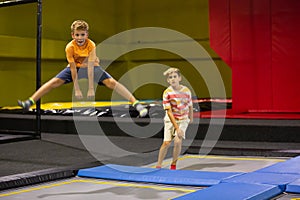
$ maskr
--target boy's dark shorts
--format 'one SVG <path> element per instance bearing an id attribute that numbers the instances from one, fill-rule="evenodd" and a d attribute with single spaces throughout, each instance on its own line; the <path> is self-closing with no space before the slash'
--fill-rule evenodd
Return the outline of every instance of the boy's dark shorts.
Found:
<path id="1" fill-rule="evenodd" d="M 99 85 L 103 85 L 103 83 L 102 83 L 105 79 L 112 78 L 110 74 L 105 71 L 99 66 L 95 66 L 94 69 L 94 82 L 98 83 Z M 56 75 L 56 78 L 59 78 L 65 81 L 65 84 L 72 82 L 72 77 L 70 67 L 66 67 L 66 68 Z M 88 78 L 87 69 L 89 68 L 85 67 L 87 68 L 77 68 L 78 78 L 79 79 Z"/>

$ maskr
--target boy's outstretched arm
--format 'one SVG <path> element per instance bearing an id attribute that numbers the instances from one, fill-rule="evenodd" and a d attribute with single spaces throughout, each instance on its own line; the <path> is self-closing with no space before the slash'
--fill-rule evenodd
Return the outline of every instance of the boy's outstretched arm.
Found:
<path id="1" fill-rule="evenodd" d="M 94 98 L 95 94 L 94 87 L 94 63 L 93 61 L 89 61 L 88 64 L 88 89 L 87 98 Z"/>
<path id="2" fill-rule="evenodd" d="M 70 66 L 71 74 L 74 86 L 75 93 L 75 97 L 79 99 L 82 99 L 83 98 L 82 93 L 79 86 L 78 81 L 78 76 L 75 62 L 70 62 L 69 64 Z"/>
<path id="3" fill-rule="evenodd" d="M 94 87 L 94 65 L 96 58 L 96 52 L 95 47 L 90 53 L 89 57 L 88 58 L 88 89 L 87 98 L 94 98 L 95 94 Z"/>

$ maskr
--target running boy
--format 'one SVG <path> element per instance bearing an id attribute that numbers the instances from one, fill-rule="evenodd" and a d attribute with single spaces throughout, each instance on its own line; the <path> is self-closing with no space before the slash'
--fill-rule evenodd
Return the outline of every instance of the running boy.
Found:
<path id="1" fill-rule="evenodd" d="M 94 81 L 100 85 L 104 85 L 109 88 L 114 90 L 123 97 L 131 102 L 132 104 L 139 113 L 140 116 L 143 117 L 148 113 L 147 109 L 143 107 L 135 97 L 128 91 L 126 87 L 117 81 L 109 74 L 100 67 L 98 58 L 96 55 L 96 47 L 94 42 L 88 38 L 89 34 L 89 27 L 88 23 L 82 20 L 77 20 L 72 23 L 71 28 L 71 35 L 73 40 L 68 43 L 65 48 L 67 61 L 68 61 L 68 66 L 59 73 L 53 78 L 40 87 L 28 100 L 24 101 L 18 100 L 18 105 L 22 107 L 26 111 L 37 101 L 43 96 L 49 92 L 53 89 L 65 84 L 72 82 L 74 85 L 75 97 L 79 99 L 83 99 L 83 95 L 80 88 L 78 83 L 78 79 L 84 78 L 88 78 L 88 87 L 87 98 L 92 98 L 95 96 L 94 85 Z"/>
<path id="2" fill-rule="evenodd" d="M 185 137 L 185 133 L 189 123 L 193 122 L 193 106 L 191 96 L 191 91 L 187 87 L 180 84 L 181 78 L 180 70 L 176 68 L 170 68 L 163 73 L 167 78 L 167 82 L 171 85 L 163 92 L 163 106 L 166 112 L 164 120 L 164 138 L 163 143 L 160 148 L 157 165 L 156 164 L 156 168 L 161 168 L 162 163 L 167 153 L 167 151 L 173 139 L 174 141 L 173 158 L 170 169 L 175 170 L 177 161 L 181 151 L 182 141 Z"/>

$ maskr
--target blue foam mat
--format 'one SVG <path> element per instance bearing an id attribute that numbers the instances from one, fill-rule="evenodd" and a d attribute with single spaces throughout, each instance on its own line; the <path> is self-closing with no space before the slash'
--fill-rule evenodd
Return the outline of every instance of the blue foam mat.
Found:
<path id="1" fill-rule="evenodd" d="M 87 177 L 107 179 L 141 182 L 145 182 L 178 185 L 203 186 L 212 186 L 177 198 L 175 200 L 212 199 L 248 200 L 258 200 L 269 199 L 282 193 L 283 191 L 295 193 L 300 193 L 300 171 L 298 166 L 300 166 L 300 156 L 281 163 L 277 163 L 271 166 L 263 168 L 254 172 L 247 173 L 231 172 L 210 172 L 202 171 L 180 170 L 156 169 L 117 165 L 108 165 L 87 169 L 78 170 L 78 176 Z"/>
<path id="2" fill-rule="evenodd" d="M 221 182 L 243 183 L 262 184 L 272 185 L 279 186 L 279 188 L 283 191 L 281 192 L 285 191 L 286 187 L 286 185 L 300 178 L 300 175 L 290 174 L 282 174 L 270 173 L 254 172 L 250 172 L 252 173 L 248 173 L 226 179 Z"/>
<path id="3" fill-rule="evenodd" d="M 290 183 L 286 186 L 286 192 L 295 193 L 300 193 L 300 179 L 295 180 L 294 182 Z"/>
<path id="4" fill-rule="evenodd" d="M 210 199 L 215 200 L 266 200 L 276 196 L 281 193 L 282 193 L 281 189 L 277 186 L 271 185 L 255 184 L 245 183 L 221 183 L 208 188 L 207 188 L 179 197 L 178 197 L 173 200 L 197 200 L 202 199 L 206 200 Z"/>
<path id="5" fill-rule="evenodd" d="M 177 185 L 202 186 L 211 186 L 220 183 L 224 179 L 232 177 L 243 174 L 236 172 L 209 172 L 203 171 L 181 170 L 158 169 L 150 168 L 145 168 L 137 167 L 109 164 L 101 166 L 87 169 L 83 169 L 79 170 L 77 175 L 81 177 L 86 177 L 106 179 L 127 181 L 142 182 Z"/>
<path id="6" fill-rule="evenodd" d="M 277 163 L 268 167 L 263 168 L 256 171 L 257 172 L 273 173 L 280 174 L 296 174 L 300 175 L 300 169 L 299 171 L 300 161 L 300 156 L 293 158 L 284 162 Z"/>

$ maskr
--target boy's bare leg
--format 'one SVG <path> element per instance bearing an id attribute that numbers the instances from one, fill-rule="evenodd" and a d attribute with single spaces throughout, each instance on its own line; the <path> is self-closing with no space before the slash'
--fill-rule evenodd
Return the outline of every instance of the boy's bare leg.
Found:
<path id="1" fill-rule="evenodd" d="M 18 105 L 22 107 L 25 111 L 29 109 L 31 105 L 35 104 L 36 100 L 37 101 L 43 96 L 49 92 L 53 89 L 62 85 L 63 83 L 64 85 L 64 80 L 57 78 L 53 78 L 47 82 L 40 87 L 28 100 L 24 101 L 22 101 L 18 100 Z"/>
<path id="2" fill-rule="evenodd" d="M 115 79 L 111 78 L 107 78 L 109 79 L 105 79 L 103 82 L 107 87 L 113 90 L 116 90 L 116 92 L 126 99 L 129 100 L 139 113 L 140 116 L 143 117 L 147 115 L 148 111 L 148 110 L 141 105 L 127 88 L 122 84 L 118 82 Z"/>
<path id="3" fill-rule="evenodd" d="M 130 101 L 132 103 L 133 103 L 137 100 L 136 99 L 128 89 L 122 84 L 118 82 L 116 82 L 114 90 L 115 88 L 116 92 L 126 99 Z"/>
<path id="4" fill-rule="evenodd" d="M 173 159 L 171 165 L 171 169 L 176 169 L 176 164 L 179 156 L 181 152 L 182 144 L 182 139 L 180 139 L 180 138 L 176 136 L 174 139 L 174 144 L 173 155 Z"/>
<path id="5" fill-rule="evenodd" d="M 43 96 L 49 92 L 53 89 L 58 87 L 64 84 L 65 81 L 61 79 L 57 78 L 53 78 L 47 82 L 40 87 L 31 97 L 34 101 L 37 101 L 38 100 Z"/>
<path id="6" fill-rule="evenodd" d="M 171 143 L 171 141 L 164 141 L 160 148 L 159 152 L 158 161 L 156 166 L 157 168 L 161 168 L 162 163 L 167 153 L 169 147 Z"/>

